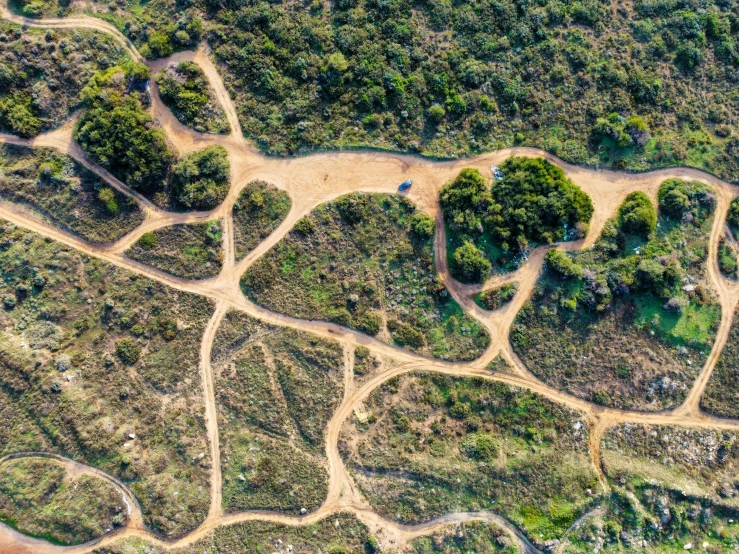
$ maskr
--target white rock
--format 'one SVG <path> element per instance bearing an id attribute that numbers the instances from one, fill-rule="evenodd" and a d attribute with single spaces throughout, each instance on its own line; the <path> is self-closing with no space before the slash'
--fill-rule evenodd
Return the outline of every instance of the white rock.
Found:
<path id="1" fill-rule="evenodd" d="M 693 544 L 692 543 L 688 543 L 684 545 L 684 550 L 691 550 L 693 548 Z"/>
<path id="2" fill-rule="evenodd" d="M 135 439 L 136 435 L 134 433 L 130 433 L 129 436 L 130 439 Z"/>
<path id="3" fill-rule="evenodd" d="M 300 510 L 300 514 L 303 515 L 304 515 L 308 512 L 307 511 L 305 508 L 301 508 Z"/>

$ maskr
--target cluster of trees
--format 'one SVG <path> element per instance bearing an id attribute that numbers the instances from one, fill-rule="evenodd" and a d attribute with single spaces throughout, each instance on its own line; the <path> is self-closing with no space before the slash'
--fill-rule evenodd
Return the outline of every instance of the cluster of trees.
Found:
<path id="1" fill-rule="evenodd" d="M 627 295 L 632 292 L 643 292 L 662 298 L 666 311 L 681 312 L 688 304 L 688 299 L 681 289 L 687 268 L 701 261 L 692 250 L 684 246 L 683 242 L 690 233 L 690 226 L 700 228 L 715 207 L 715 197 L 708 187 L 698 182 L 670 179 L 662 183 L 658 192 L 659 212 L 666 227 L 670 221 L 677 221 L 679 234 L 668 240 L 654 235 L 658 215 L 650 199 L 643 192 L 635 192 L 628 195 L 615 218 L 607 223 L 599 241 L 590 253 L 572 256 L 553 249 L 546 255 L 546 264 L 552 273 L 566 280 L 582 281 L 583 285 L 573 297 L 564 300 L 563 306 L 572 309 L 581 304 L 587 308 L 602 311 L 610 307 L 614 297 Z M 698 295 L 702 294 L 700 287 L 696 287 Z"/>
<path id="2" fill-rule="evenodd" d="M 194 152 L 185 156 L 174 165 L 171 178 L 171 192 L 177 203 L 189 209 L 208 210 L 214 208 L 224 201 L 229 189 L 230 165 L 227 151 L 222 146 L 211 146 L 200 151 Z"/>
<path id="3" fill-rule="evenodd" d="M 511 157 L 502 164 L 503 177 L 490 187 L 478 170 L 469 168 L 461 171 L 458 177 L 444 187 L 440 194 L 440 201 L 453 244 L 459 244 L 452 254 L 451 270 L 456 278 L 469 282 L 479 282 L 488 275 L 494 262 L 479 246 L 488 239 L 504 252 L 520 253 L 529 249 L 531 243 L 537 244 L 584 236 L 594 209 L 590 198 L 564 175 L 562 169 L 541 158 Z"/>
<path id="4" fill-rule="evenodd" d="M 155 76 L 161 99 L 172 111 L 179 121 L 202 132 L 219 133 L 227 133 L 229 129 L 223 109 L 213 98 L 207 79 L 198 65 L 189 61 L 183 61 L 176 64 L 171 64 Z"/>
<path id="5" fill-rule="evenodd" d="M 153 192 L 162 187 L 174 157 L 168 146 L 163 130 L 153 124 L 153 119 L 144 109 L 149 101 L 146 85 L 149 78 L 148 68 L 141 64 L 129 63 L 124 66 L 116 66 L 95 75 L 81 93 L 82 100 L 87 109 L 83 114 L 73 137 L 91 157 L 132 188 L 144 192 Z"/>
<path id="6" fill-rule="evenodd" d="M 157 126 L 145 108 L 149 105 L 148 83 L 150 76 L 147 66 L 132 62 L 97 73 L 81 93 L 82 102 L 86 108 L 74 133 L 74 138 L 93 159 L 133 189 L 152 196 L 167 190 L 173 207 L 183 209 L 209 210 L 221 203 L 227 195 L 230 179 L 230 165 L 227 150 L 217 145 L 189 154 L 178 160 L 170 148 L 163 130 Z M 109 210 L 116 210 L 115 199 L 102 190 L 99 196 Z"/>

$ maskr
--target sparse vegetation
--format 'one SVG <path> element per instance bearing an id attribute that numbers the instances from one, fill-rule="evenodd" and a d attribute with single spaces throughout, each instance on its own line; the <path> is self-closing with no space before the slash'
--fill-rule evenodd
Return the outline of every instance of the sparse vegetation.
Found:
<path id="1" fill-rule="evenodd" d="M 174 550 L 178 554 L 201 554 L 205 552 L 224 554 L 233 554 L 247 552 L 272 552 L 291 545 L 293 552 L 299 553 L 320 551 L 330 554 L 372 554 L 366 547 L 374 541 L 366 526 L 353 516 L 343 513 L 338 513 L 313 524 L 301 526 L 290 526 L 254 521 L 219 527 L 212 533 L 190 546 Z M 129 554 L 132 548 L 142 546 L 139 541 L 132 539 L 125 539 L 113 546 L 96 549 L 92 554 Z M 162 554 L 156 547 L 145 545 L 145 554 Z M 138 550 L 133 551 L 138 554 Z"/>
<path id="2" fill-rule="evenodd" d="M 720 310 L 706 277 L 706 263 L 715 199 L 710 189 L 700 183 L 668 180 L 659 189 L 659 217 L 655 231 L 646 240 L 641 225 L 635 231 L 625 216 L 640 211 L 646 220 L 652 221 L 647 204 L 633 196 L 627 199 L 618 216 L 607 223 L 598 242 L 588 250 L 570 255 L 550 251 L 545 268 L 531 299 L 518 315 L 511 331 L 511 340 L 515 349 L 529 369 L 543 380 L 583 398 L 605 405 L 644 410 L 660 410 L 676 406 L 684 397 L 711 349 L 720 316 Z"/>
<path id="3" fill-rule="evenodd" d="M 174 198 L 176 204 L 187 209 L 200 210 L 211 210 L 223 202 L 228 193 L 230 182 L 230 164 L 227 151 L 222 146 L 211 146 L 199 151 L 190 153 L 179 160 L 174 166 L 172 170 L 170 191 Z"/>
<path id="4" fill-rule="evenodd" d="M 203 72 L 195 62 L 183 61 L 176 64 L 171 63 L 156 75 L 156 81 L 162 101 L 170 108 L 179 121 L 199 132 L 217 134 L 227 134 L 231 131 L 223 109 L 218 103 Z"/>
<path id="5" fill-rule="evenodd" d="M 465 169 L 440 191 L 440 201 L 448 230 L 447 241 L 450 271 L 454 277 L 464 282 L 484 282 L 492 269 L 499 271 L 515 267 L 530 248 L 539 244 L 584 237 L 593 209 L 590 198 L 568 179 L 560 168 L 541 158 L 536 159 L 512 157 L 506 160 L 501 167 L 504 176 L 490 186 L 477 169 Z"/>
<path id="6" fill-rule="evenodd" d="M 483 522 L 473 522 L 449 527 L 442 532 L 437 532 L 432 535 L 415 539 L 412 543 L 413 552 L 417 554 L 431 554 L 435 553 L 452 554 L 464 554 L 470 552 L 489 554 L 517 554 L 519 550 L 507 534 L 496 526 Z"/>
<path id="7" fill-rule="evenodd" d="M 338 343 L 318 339 L 291 330 L 269 327 L 245 315 L 229 311 L 216 336 L 213 352 L 213 363 L 218 375 L 215 388 L 220 410 L 220 429 L 224 479 L 223 494 L 224 509 L 230 512 L 251 509 L 263 509 L 297 513 L 302 509 L 311 511 L 319 507 L 328 492 L 327 463 L 323 447 L 325 428 L 341 397 L 343 369 L 341 348 Z"/>
<path id="8" fill-rule="evenodd" d="M 302 318 L 329 320 L 428 355 L 448 360 L 468 360 L 477 357 L 488 344 L 489 338 L 480 324 L 470 318 L 452 298 L 434 271 L 431 237 L 420 237 L 409 228 L 416 210 L 410 202 L 396 195 L 356 193 L 347 195 L 317 208 L 300 224 L 268 253 L 252 266 L 242 278 L 242 289 L 250 299 L 273 310 Z"/>
<path id="9" fill-rule="evenodd" d="M 2 45 L 0 52 L 0 132 L 6 132 L 26 138 L 32 137 L 59 126 L 80 106 L 80 90 L 95 73 L 112 65 L 123 63 L 128 60 L 127 54 L 115 40 L 105 34 L 82 29 L 76 30 L 56 29 L 43 32 L 23 28 L 0 20 L 0 33 Z"/>
<path id="10" fill-rule="evenodd" d="M 57 453 L 98 468 L 127 482 L 142 505 L 145 523 L 157 534 L 176 537 L 193 529 L 204 519 L 208 508 L 209 459 L 203 414 L 203 400 L 198 369 L 198 347 L 213 305 L 199 296 L 183 293 L 93 259 L 5 222 L 0 225 L 0 267 L 5 268 L 0 283 L 0 297 L 15 299 L 13 308 L 0 311 L 0 419 L 0 456 L 16 452 L 41 451 Z M 119 358 L 119 344 L 130 345 L 138 357 Z"/>
<path id="11" fill-rule="evenodd" d="M 86 240 L 93 242 L 112 242 L 131 231 L 143 221 L 145 215 L 134 200 L 113 189 L 95 175 L 70 158 L 47 148 L 29 148 L 11 145 L 0 145 L 0 197 L 29 207 L 43 219 Z"/>
<path id="12" fill-rule="evenodd" d="M 591 502 L 586 489 L 595 490 L 597 483 L 587 452 L 587 429 L 578 416 L 532 393 L 487 380 L 414 374 L 392 379 L 371 394 L 365 404 L 369 414 L 365 422 L 358 419 L 346 422 L 341 437 L 358 434 L 357 439 L 340 441 L 343 456 L 364 494 L 376 510 L 387 517 L 404 522 L 427 521 L 449 511 L 492 511 L 510 520 L 538 544 L 560 536 Z"/>
<path id="13" fill-rule="evenodd" d="M 173 275 L 190 279 L 202 279 L 216 276 L 221 270 L 223 253 L 221 249 L 222 233 L 219 221 L 214 220 L 205 223 L 179 224 L 146 233 L 126 252 L 126 256 Z"/>
<path id="14" fill-rule="evenodd" d="M 263 181 L 252 181 L 245 186 L 234 204 L 232 214 L 234 222 L 234 238 L 236 259 L 241 259 L 277 228 L 282 221 L 287 217 L 291 207 L 291 199 L 287 193 Z"/>
<path id="15" fill-rule="evenodd" d="M 4 463 L 0 468 L 0 520 L 25 534 L 45 539 L 60 544 L 80 544 L 94 539 L 117 527 L 125 525 L 128 515 L 120 493 L 110 484 L 98 478 L 85 475 L 75 477 L 68 474 L 63 467 L 53 461 L 40 459 L 21 459 Z"/>

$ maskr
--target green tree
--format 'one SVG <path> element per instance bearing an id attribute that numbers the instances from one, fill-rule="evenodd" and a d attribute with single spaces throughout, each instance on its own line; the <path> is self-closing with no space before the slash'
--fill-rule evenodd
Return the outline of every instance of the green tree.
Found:
<path id="1" fill-rule="evenodd" d="M 455 277 L 465 282 L 482 282 L 487 276 L 491 269 L 491 263 L 485 256 L 472 242 L 466 241 L 463 245 L 454 251 L 454 269 Z"/>
<path id="2" fill-rule="evenodd" d="M 636 235 L 646 239 L 652 232 L 655 228 L 657 220 L 657 215 L 653 205 L 649 198 L 643 192 L 637 191 L 628 195 L 619 209 L 619 220 L 621 229 L 626 233 Z"/>
<path id="3" fill-rule="evenodd" d="M 171 177 L 172 193 L 177 203 L 187 208 L 207 210 L 215 207 L 225 200 L 229 187 L 230 164 L 227 151 L 222 146 L 211 146 L 200 151 L 191 153 L 182 158 L 173 168 Z"/>
<path id="4" fill-rule="evenodd" d="M 490 205 L 490 191 L 482 175 L 476 168 L 464 168 L 454 180 L 443 187 L 440 193 L 440 201 L 447 225 L 456 230 L 467 233 L 472 233 L 482 229 L 482 221 Z"/>

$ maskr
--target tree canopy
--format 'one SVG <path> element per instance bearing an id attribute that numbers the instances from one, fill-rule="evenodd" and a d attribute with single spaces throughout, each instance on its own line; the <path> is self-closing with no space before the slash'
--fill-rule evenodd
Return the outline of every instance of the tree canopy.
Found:
<path id="1" fill-rule="evenodd" d="M 84 105 L 88 108 L 84 113 L 73 137 L 91 157 L 132 188 L 145 192 L 152 192 L 161 188 L 174 157 L 168 146 L 163 130 L 155 125 L 151 116 L 144 111 L 144 103 L 148 103 L 147 82 L 149 78 L 148 67 L 138 64 L 128 64 L 122 67 L 116 66 L 95 75 L 81 93 Z"/>
<path id="2" fill-rule="evenodd" d="M 222 146 L 211 146 L 200 151 L 191 153 L 182 158 L 173 168 L 171 178 L 172 194 L 177 203 L 187 208 L 205 210 L 214 208 L 224 200 L 228 192 L 229 184 L 230 165 L 227 152 Z"/>

